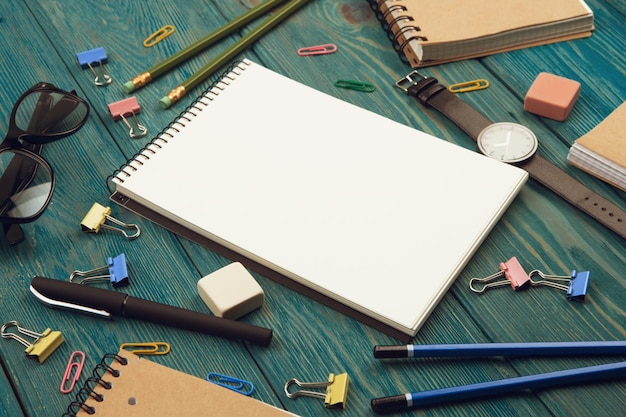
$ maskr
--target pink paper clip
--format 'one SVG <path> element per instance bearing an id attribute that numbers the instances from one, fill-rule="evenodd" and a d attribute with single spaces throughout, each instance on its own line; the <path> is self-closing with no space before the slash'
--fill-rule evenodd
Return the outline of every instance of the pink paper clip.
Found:
<path id="1" fill-rule="evenodd" d="M 504 285 L 510 285 L 514 291 L 518 291 L 526 289 L 530 286 L 531 283 L 529 274 L 526 273 L 516 257 L 513 257 L 506 262 L 498 264 L 500 271 L 494 274 L 484 278 L 474 278 L 470 279 L 469 287 L 473 292 L 481 294 L 491 288 L 498 287 Z M 504 275 L 505 280 L 495 281 L 494 280 Z M 484 285 L 478 288 L 473 285 L 478 282 Z"/>
<path id="2" fill-rule="evenodd" d="M 141 138 L 147 134 L 147 128 L 139 123 L 137 117 L 141 110 L 140 106 L 137 101 L 136 97 L 132 95 L 132 97 L 108 104 L 108 108 L 113 120 L 117 120 L 122 119 L 129 129 L 129 136 L 132 138 Z M 126 117 L 133 117 L 136 127 L 137 128 L 132 127 Z"/>
<path id="3" fill-rule="evenodd" d="M 85 361 L 85 354 L 80 351 L 74 351 L 70 356 L 68 363 L 61 382 L 60 389 L 61 393 L 66 394 L 70 393 L 74 388 L 80 377 Z"/>
<path id="4" fill-rule="evenodd" d="M 337 46 L 333 44 L 323 44 L 319 45 L 301 48 L 297 50 L 298 55 L 302 56 L 319 55 L 328 54 L 333 53 L 337 51 Z"/>

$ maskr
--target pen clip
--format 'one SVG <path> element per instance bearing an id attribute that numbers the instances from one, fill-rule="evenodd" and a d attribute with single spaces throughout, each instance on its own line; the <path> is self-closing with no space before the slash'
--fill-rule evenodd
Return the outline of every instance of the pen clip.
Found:
<path id="1" fill-rule="evenodd" d="M 49 307 L 62 309 L 75 311 L 99 317 L 107 318 L 111 318 L 111 313 L 104 310 L 99 310 L 84 306 L 56 300 L 50 298 L 44 295 L 37 290 L 31 285 L 30 288 L 31 293 L 41 302 Z"/>

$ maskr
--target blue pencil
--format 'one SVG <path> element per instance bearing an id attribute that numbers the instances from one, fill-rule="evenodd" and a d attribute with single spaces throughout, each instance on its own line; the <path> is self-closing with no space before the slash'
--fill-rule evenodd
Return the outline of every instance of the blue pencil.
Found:
<path id="1" fill-rule="evenodd" d="M 468 400 L 483 397 L 520 391 L 530 389 L 538 389 L 617 378 L 626 376 L 626 361 L 612 364 L 594 366 L 514 378 L 421 392 L 417 392 L 372 399 L 371 404 L 372 409 L 377 413 L 381 414 L 404 411 L 409 409 L 426 407 L 456 401 Z"/>
<path id="2" fill-rule="evenodd" d="M 626 341 L 586 341 L 582 342 L 548 342 L 526 343 L 489 343 L 467 344 L 419 345 L 408 345 L 374 346 L 374 357 L 382 359 L 397 358 L 457 357 L 515 356 L 520 357 L 536 356 L 615 355 L 621 355 L 626 354 Z"/>

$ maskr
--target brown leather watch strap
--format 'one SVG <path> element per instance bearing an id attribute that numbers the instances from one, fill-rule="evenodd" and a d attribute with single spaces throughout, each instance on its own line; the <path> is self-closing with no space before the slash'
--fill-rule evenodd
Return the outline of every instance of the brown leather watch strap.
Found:
<path id="1" fill-rule="evenodd" d="M 436 109 L 452 121 L 475 141 L 482 130 L 493 123 L 468 104 L 449 91 L 434 78 L 426 77 L 413 84 L 406 89 L 407 94 L 417 98 L 421 102 Z"/>
<path id="2" fill-rule="evenodd" d="M 622 237 L 626 239 L 626 213 L 624 210 L 588 188 L 583 184 L 570 176 L 563 170 L 548 161 L 539 155 L 536 155 L 529 160 L 519 165 L 529 173 L 530 177 L 536 180 L 567 201 Z"/>
<path id="3" fill-rule="evenodd" d="M 535 155 L 529 160 L 517 165 L 527 171 L 530 177 L 542 184 L 568 202 L 593 218 L 626 240 L 626 212 L 621 208 L 588 188 L 583 184 L 570 176 L 566 172 L 539 155 Z M 407 94 L 416 98 L 422 103 L 438 110 L 476 141 L 479 134 L 484 128 L 493 123 L 456 95 L 451 93 L 434 78 L 430 77 L 424 77 L 415 71 L 395 84 Z M 402 86 L 408 81 L 408 87 Z"/>

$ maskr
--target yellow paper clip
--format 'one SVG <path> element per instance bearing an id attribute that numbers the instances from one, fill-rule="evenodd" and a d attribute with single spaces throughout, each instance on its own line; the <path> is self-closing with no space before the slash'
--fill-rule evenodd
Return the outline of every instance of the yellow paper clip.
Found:
<path id="1" fill-rule="evenodd" d="M 452 93 L 460 93 L 479 90 L 489 87 L 489 82 L 483 78 L 475 80 L 453 84 L 448 87 L 448 91 Z"/>
<path id="2" fill-rule="evenodd" d="M 352 80 L 338 80 L 333 84 L 336 86 L 342 88 L 350 89 L 363 92 L 375 92 L 375 87 L 371 84 L 363 82 Z"/>
<path id="3" fill-rule="evenodd" d="M 10 338 L 16 340 L 26 347 L 25 352 L 27 357 L 33 359 L 38 360 L 39 363 L 42 363 L 65 341 L 60 331 L 53 331 L 48 327 L 44 332 L 38 333 L 22 328 L 17 321 L 9 321 L 3 325 L 0 331 L 2 338 Z M 13 326 L 17 328 L 18 332 L 27 336 L 34 338 L 34 342 L 30 343 L 16 333 L 7 332 L 6 329 Z"/>
<path id="4" fill-rule="evenodd" d="M 175 27 L 171 25 L 166 25 L 161 28 L 148 37 L 143 41 L 143 47 L 151 47 L 155 45 L 170 35 L 175 31 Z"/>
<path id="5" fill-rule="evenodd" d="M 85 361 L 85 354 L 80 351 L 74 351 L 70 356 L 61 382 L 60 389 L 61 393 L 66 394 L 70 393 L 74 388 L 80 377 Z"/>
<path id="6" fill-rule="evenodd" d="M 131 353 L 138 355 L 163 355 L 169 353 L 171 348 L 169 344 L 165 342 L 148 342 L 144 343 L 123 343 L 120 347 L 120 349 L 128 350 Z M 141 348 L 143 349 L 136 349 Z"/>
<path id="7" fill-rule="evenodd" d="M 327 382 L 301 382 L 297 379 L 293 378 L 286 382 L 284 389 L 288 398 L 295 398 L 301 396 L 307 396 L 317 398 L 324 399 L 324 404 L 326 408 L 345 408 L 349 382 L 349 378 L 346 372 L 338 375 L 330 373 Z M 301 388 L 325 388 L 325 393 L 312 391 L 301 390 L 297 390 L 293 392 L 289 392 L 289 387 L 294 384 Z"/>
<path id="8" fill-rule="evenodd" d="M 108 207 L 105 207 L 95 202 L 81 222 L 81 227 L 82 231 L 92 233 L 98 233 L 101 228 L 112 230 L 122 233 L 127 239 L 131 240 L 137 238 L 141 232 L 138 225 L 134 224 L 126 224 L 110 216 L 112 210 Z M 125 230 L 105 224 L 107 220 L 120 226 L 126 229 L 135 229 L 135 234 L 129 235 Z"/>

